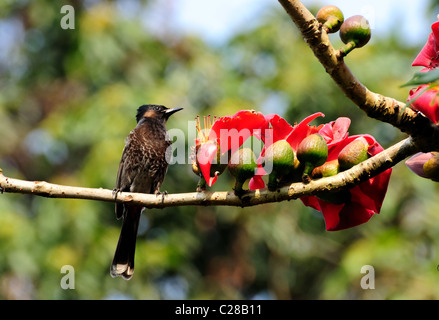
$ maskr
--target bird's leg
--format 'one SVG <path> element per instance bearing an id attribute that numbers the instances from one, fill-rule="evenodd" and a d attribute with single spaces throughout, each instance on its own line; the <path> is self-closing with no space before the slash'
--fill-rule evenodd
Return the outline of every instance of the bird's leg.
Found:
<path id="1" fill-rule="evenodd" d="M 162 198 L 162 203 L 164 202 L 165 196 L 169 195 L 168 194 L 168 192 L 166 190 L 162 192 L 161 193 L 159 189 L 157 189 L 155 193 L 156 198 L 157 196 L 161 196 Z"/>
<path id="2" fill-rule="evenodd" d="M 114 188 L 112 192 L 112 193 L 114 197 L 115 202 L 117 199 L 117 194 L 122 192 L 120 189 L 116 188 Z"/>

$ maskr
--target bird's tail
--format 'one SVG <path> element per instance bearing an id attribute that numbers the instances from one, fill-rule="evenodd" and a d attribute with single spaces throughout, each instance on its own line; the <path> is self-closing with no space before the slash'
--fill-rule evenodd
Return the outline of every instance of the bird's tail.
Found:
<path id="1" fill-rule="evenodd" d="M 121 276 L 128 281 L 131 278 L 134 272 L 134 260 L 138 227 L 142 209 L 142 207 L 125 205 L 126 214 L 124 214 L 122 228 L 111 267 L 110 271 L 111 277 Z"/>

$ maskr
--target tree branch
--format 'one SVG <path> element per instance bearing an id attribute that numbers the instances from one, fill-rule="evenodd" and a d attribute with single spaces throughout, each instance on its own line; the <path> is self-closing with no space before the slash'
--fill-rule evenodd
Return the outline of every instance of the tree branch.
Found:
<path id="1" fill-rule="evenodd" d="M 331 177 L 314 180 L 307 184 L 296 183 L 283 187 L 276 191 L 272 192 L 265 189 L 250 191 L 240 198 L 232 192 L 198 192 L 174 194 L 169 194 L 162 197 L 150 194 L 132 193 L 122 192 L 117 194 L 117 198 L 112 190 L 99 188 L 87 188 L 59 185 L 41 181 L 26 181 L 5 177 L 0 168 L 0 191 L 5 192 L 29 194 L 54 198 L 65 198 L 98 200 L 110 202 L 124 202 L 141 205 L 150 208 L 161 208 L 179 206 L 192 206 L 197 205 L 201 206 L 218 205 L 247 207 L 261 204 L 295 199 L 305 196 L 315 195 L 319 193 L 333 192 L 352 187 L 392 167 L 407 157 L 419 151 L 412 138 L 408 138 L 387 149 L 371 158 L 348 170 Z"/>
<path id="2" fill-rule="evenodd" d="M 352 73 L 346 65 L 338 50 L 334 49 L 330 41 L 327 33 L 309 10 L 298 0 L 278 0 L 284 8 L 300 31 L 304 39 L 327 72 L 345 95 L 367 114 L 370 117 L 390 124 L 413 137 L 421 150 L 425 152 L 435 150 L 439 150 L 439 127 L 435 125 L 428 119 L 410 108 L 406 108 L 406 103 L 372 92 L 359 81 Z"/>

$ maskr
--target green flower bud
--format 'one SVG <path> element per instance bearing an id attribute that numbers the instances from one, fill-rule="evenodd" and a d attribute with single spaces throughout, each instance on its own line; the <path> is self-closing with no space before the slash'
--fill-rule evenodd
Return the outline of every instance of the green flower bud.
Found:
<path id="1" fill-rule="evenodd" d="M 269 176 L 268 189 L 272 191 L 276 189 L 278 184 L 278 180 L 287 175 L 294 169 L 294 165 L 295 157 L 294 151 L 289 143 L 285 140 L 279 140 L 274 143 L 268 147 L 265 151 L 265 155 L 262 161 L 262 166 L 268 169 L 272 170 Z"/>
<path id="2" fill-rule="evenodd" d="M 346 55 L 355 48 L 359 48 L 362 47 L 368 43 L 371 37 L 371 31 L 369 23 L 362 15 L 356 15 L 351 17 L 344 21 L 340 28 L 340 38 L 346 45 L 339 50 L 345 55 Z"/>
<path id="3" fill-rule="evenodd" d="M 327 6 L 322 7 L 318 12 L 316 16 L 317 20 L 321 23 L 322 23 L 324 28 L 326 29 L 328 33 L 334 33 L 338 31 L 344 20 L 344 18 L 343 14 L 339 8 L 335 6 L 331 5 L 327 5 Z"/>
<path id="4" fill-rule="evenodd" d="M 368 147 L 369 147 L 368 143 L 365 139 L 361 137 L 353 141 L 344 147 L 338 156 L 338 160 L 340 167 L 340 171 L 344 171 L 349 169 L 358 164 L 368 159 Z"/>
<path id="5" fill-rule="evenodd" d="M 328 162 L 327 162 L 321 166 L 314 169 L 312 173 L 313 178 L 318 178 L 334 176 L 340 172 L 340 166 L 338 160 L 333 160 Z M 340 190 L 342 191 L 331 192 L 318 195 L 316 197 L 324 201 L 334 204 L 341 204 L 349 202 L 351 198 L 351 193 L 347 190 Z"/>
<path id="6" fill-rule="evenodd" d="M 253 177 L 257 168 L 257 162 L 256 157 L 252 149 L 248 148 L 241 148 L 236 151 L 232 156 L 228 165 L 228 168 L 231 174 L 235 177 L 236 181 L 235 186 L 235 193 L 243 193 L 242 187 L 245 181 Z"/>
<path id="7" fill-rule="evenodd" d="M 322 165 L 326 162 L 328 155 L 328 147 L 326 142 L 320 134 L 316 133 L 306 137 L 299 145 L 297 151 L 297 157 L 301 164 L 303 164 L 304 168 L 302 179 L 303 183 L 307 183 L 311 180 L 310 176 L 314 168 Z"/>
<path id="8" fill-rule="evenodd" d="M 337 174 L 341 171 L 339 169 L 340 167 L 338 161 L 339 160 L 333 160 L 328 162 L 327 162 L 321 166 L 315 168 L 312 172 L 312 178 L 315 179 L 319 178 L 332 176 Z"/>

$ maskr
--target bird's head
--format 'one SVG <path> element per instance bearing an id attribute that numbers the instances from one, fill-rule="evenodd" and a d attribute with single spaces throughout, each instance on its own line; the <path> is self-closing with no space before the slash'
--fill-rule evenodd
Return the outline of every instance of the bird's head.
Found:
<path id="1" fill-rule="evenodd" d="M 168 108 L 162 105 L 143 105 L 138 108 L 136 118 L 138 123 L 144 118 L 152 118 L 160 120 L 164 123 L 166 123 L 167 119 L 174 113 L 183 109 L 183 108 L 180 107 L 176 108 Z"/>

